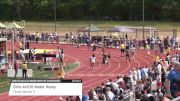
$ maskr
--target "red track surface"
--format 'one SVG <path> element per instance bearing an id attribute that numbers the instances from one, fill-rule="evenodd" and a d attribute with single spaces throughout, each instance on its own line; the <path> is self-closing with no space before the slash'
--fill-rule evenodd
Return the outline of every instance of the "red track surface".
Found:
<path id="1" fill-rule="evenodd" d="M 106 81 L 106 80 L 110 78 L 115 79 L 116 76 L 122 74 L 127 74 L 133 68 L 141 66 L 150 65 L 154 62 L 153 61 L 154 57 L 152 55 L 148 55 L 146 50 L 139 50 L 136 52 L 135 61 L 129 62 L 127 62 L 123 56 L 122 58 L 119 50 L 108 48 L 110 49 L 106 49 L 106 53 L 110 53 L 111 54 L 111 58 L 109 62 L 109 64 L 101 64 L 101 57 L 100 50 L 98 49 L 94 52 L 87 50 L 87 47 L 85 46 L 81 46 L 80 48 L 76 48 L 71 45 L 60 45 L 60 47 L 64 49 L 65 54 L 65 58 L 66 56 L 73 59 L 74 59 L 80 63 L 79 67 L 75 70 L 71 72 L 66 75 L 66 78 L 73 79 L 82 79 L 83 81 L 83 92 L 87 92 L 90 89 L 97 86 Z M 6 92 L 1 94 L 0 95 L 0 101 L 59 101 L 59 97 L 55 96 L 12 96 L 8 96 L 8 92 Z M 35 47 L 37 48 L 48 49 L 55 49 L 57 48 L 57 44 L 37 44 L 33 43 L 29 46 L 33 48 Z M 90 70 L 89 67 L 89 58 L 92 54 L 93 53 L 95 54 L 97 58 L 96 69 L 94 70 Z M 150 53 L 153 54 L 153 52 Z"/>

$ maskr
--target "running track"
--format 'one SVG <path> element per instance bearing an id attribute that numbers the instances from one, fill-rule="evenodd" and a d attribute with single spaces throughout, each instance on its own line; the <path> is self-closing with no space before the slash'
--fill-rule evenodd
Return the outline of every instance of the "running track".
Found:
<path id="1" fill-rule="evenodd" d="M 144 65 L 150 66 L 153 62 L 154 58 L 153 55 L 148 55 L 146 50 L 139 50 L 136 52 L 135 61 L 129 62 L 126 61 L 124 57 L 121 57 L 120 51 L 115 49 L 109 48 L 105 50 L 106 55 L 108 53 L 112 54 L 111 55 L 111 58 L 109 62 L 109 64 L 101 64 L 101 58 L 100 49 L 98 49 L 95 51 L 89 51 L 86 46 L 81 46 L 80 48 L 76 48 L 72 45 L 60 45 L 60 47 L 64 49 L 65 54 L 65 58 L 66 56 L 79 62 L 79 65 L 77 69 L 67 74 L 66 73 L 66 78 L 71 79 L 82 79 L 83 81 L 83 92 L 87 93 L 87 91 L 94 87 L 95 87 L 106 81 L 107 79 L 111 79 L 110 78 L 114 80 L 116 77 L 116 76 L 124 74 L 128 74 L 131 69 L 141 66 L 146 66 Z M 0 94 L 0 101 L 47 101 L 59 101 L 59 97 L 55 96 L 8 96 L 8 92 L 5 92 Z M 57 44 L 44 44 L 40 43 L 36 44 L 35 43 L 31 43 L 30 46 L 32 48 L 36 47 L 38 49 L 55 49 L 57 48 Z M 94 70 L 89 69 L 89 58 L 92 54 L 93 53 L 96 55 L 97 59 L 97 61 L 95 65 L 96 69 Z M 10 48 L 12 47 L 8 47 L 8 50 L 12 49 Z M 150 54 L 154 54 L 152 50 Z"/>

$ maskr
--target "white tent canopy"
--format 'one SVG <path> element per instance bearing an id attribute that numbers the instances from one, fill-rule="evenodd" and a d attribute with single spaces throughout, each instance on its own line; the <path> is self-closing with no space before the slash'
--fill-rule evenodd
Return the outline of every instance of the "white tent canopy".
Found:
<path id="1" fill-rule="evenodd" d="M 5 29 L 6 28 L 6 24 L 5 26 L 4 24 L 0 22 L 0 29 Z"/>
<path id="2" fill-rule="evenodd" d="M 25 28 L 19 25 L 14 21 L 13 22 L 8 24 L 6 27 L 6 29 L 22 29 Z"/>
<path id="3" fill-rule="evenodd" d="M 133 33 L 134 31 L 134 30 L 126 26 L 117 26 L 113 27 L 106 31 L 109 32 L 116 32 L 129 33 Z"/>

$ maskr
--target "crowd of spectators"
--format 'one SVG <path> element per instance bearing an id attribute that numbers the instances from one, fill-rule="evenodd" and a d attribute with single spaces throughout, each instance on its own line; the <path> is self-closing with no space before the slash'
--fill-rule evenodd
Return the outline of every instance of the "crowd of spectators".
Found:
<path id="1" fill-rule="evenodd" d="M 149 45 L 149 49 L 154 49 L 159 48 L 162 53 L 163 51 L 163 49 L 167 49 L 170 45 L 172 48 L 173 49 L 177 49 L 179 45 L 178 43 L 179 39 L 176 35 L 174 35 L 170 38 L 169 36 L 165 37 L 163 38 L 165 39 L 161 39 L 158 37 L 148 37 L 144 40 L 137 40 L 130 37 L 127 34 L 123 37 L 119 37 L 111 35 L 107 36 L 106 35 L 102 36 L 90 36 L 86 33 L 75 33 L 69 32 L 71 33 L 66 33 L 65 36 L 63 36 L 59 33 L 55 32 L 33 32 L 25 33 L 21 30 L 15 33 L 15 38 L 16 40 L 20 40 L 23 44 L 24 42 L 24 48 L 28 48 L 29 45 L 28 44 L 33 41 L 36 42 L 43 42 L 52 43 L 56 42 L 59 43 L 60 41 L 64 41 L 68 43 L 71 43 L 79 45 L 80 44 L 89 44 L 94 43 L 98 45 L 101 44 L 102 46 L 102 44 L 106 47 L 114 47 L 118 48 L 122 42 L 127 44 L 127 46 L 133 45 L 132 44 L 138 48 L 142 46 L 145 48 L 148 48 L 145 46 Z M 13 32 L 1 31 L 0 34 L 1 37 L 6 37 L 9 39 L 11 39 L 12 35 Z"/>

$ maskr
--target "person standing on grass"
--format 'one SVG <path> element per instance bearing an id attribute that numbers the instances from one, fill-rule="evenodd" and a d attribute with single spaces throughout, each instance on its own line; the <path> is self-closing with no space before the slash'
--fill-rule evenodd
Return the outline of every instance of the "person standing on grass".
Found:
<path id="1" fill-rule="evenodd" d="M 42 55 L 43 61 L 44 59 L 44 64 L 46 64 L 46 51 L 45 49 Z"/>
<path id="2" fill-rule="evenodd" d="M 14 66 L 15 73 L 14 77 L 16 78 L 18 73 L 18 65 L 16 60 L 15 59 Z"/>
<path id="3" fill-rule="evenodd" d="M 22 78 L 25 78 L 26 80 L 27 76 L 27 63 L 24 61 L 23 60 L 22 67 Z"/>
<path id="4" fill-rule="evenodd" d="M 18 71 L 17 59 L 16 61 L 17 53 L 15 49 L 14 52 L 14 58 L 15 56 L 14 65 L 15 74 L 14 76 L 16 79 Z"/>
<path id="5" fill-rule="evenodd" d="M 90 57 L 90 69 L 95 69 L 95 66 L 96 58 L 95 54 L 91 54 L 93 55 Z"/>

